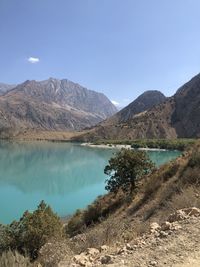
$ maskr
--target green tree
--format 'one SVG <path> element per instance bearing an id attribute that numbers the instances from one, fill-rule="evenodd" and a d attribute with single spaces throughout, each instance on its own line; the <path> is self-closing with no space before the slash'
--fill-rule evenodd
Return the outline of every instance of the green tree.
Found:
<path id="1" fill-rule="evenodd" d="M 120 188 L 124 191 L 132 193 L 135 188 L 137 181 L 143 176 L 147 174 L 152 171 L 155 166 L 152 162 L 148 156 L 146 152 L 140 151 L 136 151 L 129 149 L 122 149 L 113 156 L 109 161 L 109 164 L 105 167 L 104 172 L 107 175 L 111 177 L 106 180 L 107 186 L 104 188 L 110 192 L 117 192 Z"/>
<path id="2" fill-rule="evenodd" d="M 63 234 L 63 229 L 62 224 L 59 217 L 53 212 L 50 206 L 46 205 L 44 201 L 42 201 L 37 208 L 33 213 L 26 211 L 23 215 L 19 221 L 15 221 L 10 225 L 9 230 L 9 235 L 12 241 L 11 244 L 11 249 L 16 249 L 22 253 L 28 253 L 31 258 L 36 258 L 38 254 L 39 249 L 51 238 L 61 238 Z"/>

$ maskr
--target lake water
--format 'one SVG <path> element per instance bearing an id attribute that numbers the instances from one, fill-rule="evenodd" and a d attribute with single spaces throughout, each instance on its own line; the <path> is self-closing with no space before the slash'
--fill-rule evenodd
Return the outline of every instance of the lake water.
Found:
<path id="1" fill-rule="evenodd" d="M 27 142 L 16 142 L 0 141 L 0 223 L 9 223 L 15 219 L 19 219 L 25 210 L 34 210 L 42 199 L 46 201 L 60 216 L 65 216 L 73 213 L 76 209 L 85 207 L 90 203 L 98 196 L 105 193 L 105 181 L 106 177 L 103 172 L 105 166 L 115 150 L 109 149 L 84 147 L 78 144 L 64 143 L 38 142 L 29 143 Z M 178 156 L 181 152 L 173 151 L 165 151 L 159 152 L 148 152 L 152 160 L 158 165 L 162 164 Z"/>

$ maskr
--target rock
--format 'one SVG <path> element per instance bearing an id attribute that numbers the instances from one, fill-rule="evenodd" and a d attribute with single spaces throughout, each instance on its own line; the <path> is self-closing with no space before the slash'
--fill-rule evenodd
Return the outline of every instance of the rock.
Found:
<path id="1" fill-rule="evenodd" d="M 179 210 L 178 210 L 174 213 L 169 216 L 168 220 L 169 222 L 173 222 L 180 221 L 186 219 L 191 216 L 195 216 L 196 217 L 200 216 L 200 209 L 196 208 L 197 207 L 194 207 L 190 208 L 186 208 Z"/>
<path id="2" fill-rule="evenodd" d="M 160 229 L 160 225 L 158 223 L 154 222 L 150 224 L 150 232 L 153 233 Z"/>
<path id="3" fill-rule="evenodd" d="M 196 217 L 200 216 L 200 209 L 199 209 L 195 207 L 191 207 L 193 208 L 189 208 L 181 209 L 187 214 L 185 215 L 191 216 L 195 216 Z"/>
<path id="4" fill-rule="evenodd" d="M 182 210 L 177 210 L 177 211 L 169 216 L 168 221 L 172 223 L 173 222 L 180 221 L 186 219 L 188 217 L 184 211 Z"/>
<path id="5" fill-rule="evenodd" d="M 133 250 L 133 248 L 128 242 L 126 245 L 126 249 L 129 250 Z"/>
<path id="6" fill-rule="evenodd" d="M 112 256 L 110 255 L 104 255 L 106 256 L 102 256 L 100 259 L 101 264 L 107 264 L 112 263 Z"/>
<path id="7" fill-rule="evenodd" d="M 102 245 L 100 248 L 100 252 L 105 252 L 109 250 L 109 246 L 105 245 Z"/>
<path id="8" fill-rule="evenodd" d="M 161 230 L 164 231 L 171 230 L 172 228 L 172 223 L 171 223 L 167 221 L 165 222 L 161 225 Z"/>
<path id="9" fill-rule="evenodd" d="M 76 242 L 81 242 L 85 243 L 87 239 L 86 235 L 84 234 L 79 234 L 75 236 L 70 239 L 71 241 Z"/>
<path id="10" fill-rule="evenodd" d="M 149 264 L 151 266 L 157 266 L 158 265 L 157 261 L 150 261 Z"/>
<path id="11" fill-rule="evenodd" d="M 164 238 L 168 236 L 168 233 L 164 231 L 160 231 L 159 237 Z"/>
<path id="12" fill-rule="evenodd" d="M 172 226 L 171 230 L 176 230 L 174 231 L 181 229 L 182 228 L 180 224 L 178 222 L 174 222 L 173 224 L 172 222 Z"/>
<path id="13" fill-rule="evenodd" d="M 97 249 L 95 248 L 88 248 L 86 251 L 86 255 L 95 256 L 96 256 L 101 252 Z"/>
<path id="14" fill-rule="evenodd" d="M 81 266 L 87 267 L 86 266 L 88 267 L 90 263 L 88 258 L 87 257 L 84 253 L 82 253 L 79 255 L 74 256 L 73 260 L 75 263 L 80 265 Z"/>
<path id="15" fill-rule="evenodd" d="M 128 251 L 127 250 L 126 246 L 124 246 L 124 247 L 119 249 L 117 253 L 118 254 L 122 254 L 126 255 Z"/>

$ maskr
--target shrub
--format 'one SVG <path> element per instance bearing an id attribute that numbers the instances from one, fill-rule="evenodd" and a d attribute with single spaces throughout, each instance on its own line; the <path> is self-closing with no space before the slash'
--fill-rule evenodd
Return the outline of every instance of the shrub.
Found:
<path id="1" fill-rule="evenodd" d="M 200 152 L 196 151 L 193 153 L 192 154 L 190 160 L 189 158 L 188 166 L 192 168 L 196 167 L 200 167 Z"/>
<path id="2" fill-rule="evenodd" d="M 18 222 L 14 221 L 7 230 L 8 235 L 10 238 L 10 246 L 12 249 L 16 249 L 23 254 L 28 253 L 32 259 L 36 258 L 38 254 L 39 249 L 47 242 L 49 238 L 62 238 L 62 225 L 60 220 L 58 216 L 53 213 L 52 209 L 48 206 L 42 201 L 36 210 L 32 213 L 26 211 Z"/>
<path id="3" fill-rule="evenodd" d="M 170 178 L 172 178 L 177 172 L 179 168 L 179 165 L 175 162 L 174 162 L 170 165 L 169 163 L 168 166 L 167 170 L 163 173 L 163 180 L 166 181 Z"/>
<path id="4" fill-rule="evenodd" d="M 65 227 L 66 234 L 71 237 L 81 233 L 85 230 L 85 228 L 96 223 L 100 222 L 107 217 L 123 204 L 126 200 L 126 199 L 123 192 L 119 190 L 118 194 L 116 194 L 110 193 L 104 196 L 100 197 L 99 197 L 90 205 L 84 210 L 80 211 L 81 210 L 77 210 L 75 214 L 71 217 Z"/>
<path id="5" fill-rule="evenodd" d="M 75 214 L 70 218 L 65 228 L 66 234 L 70 236 L 70 237 L 78 234 L 82 232 L 83 229 L 85 224 L 83 214 L 84 213 L 79 210 L 77 210 Z"/>
<path id="6" fill-rule="evenodd" d="M 13 240 L 10 235 L 10 228 L 9 226 L 1 225 L 0 226 L 0 253 L 4 252 L 4 251 L 9 249 L 11 246 Z"/>

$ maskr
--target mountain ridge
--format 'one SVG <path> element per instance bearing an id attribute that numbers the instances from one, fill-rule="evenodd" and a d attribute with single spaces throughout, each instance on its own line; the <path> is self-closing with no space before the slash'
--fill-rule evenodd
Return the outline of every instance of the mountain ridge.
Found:
<path id="1" fill-rule="evenodd" d="M 111 140 L 119 140 L 124 139 L 129 140 L 133 139 L 154 138 L 165 138 L 169 139 L 178 138 L 196 138 L 200 137 L 200 74 L 198 74 L 185 84 L 178 89 L 172 97 L 168 97 L 165 101 L 154 106 L 149 109 L 137 114 L 134 114 L 130 119 L 120 122 L 113 119 L 113 123 L 110 123 L 110 119 L 106 120 L 95 127 L 90 131 L 80 136 L 80 140 L 87 141 L 92 141 L 104 139 Z M 114 116 L 114 118 L 118 116 L 119 112 Z"/>
<path id="2" fill-rule="evenodd" d="M 28 80 L 23 83 L 18 85 L 7 92 L 0 97 L 0 129 L 1 133 L 20 131 L 33 129 L 46 130 L 80 130 L 86 127 L 90 127 L 112 115 L 118 110 L 104 94 L 93 91 L 65 79 L 61 80 L 51 78 L 43 81 Z"/>

